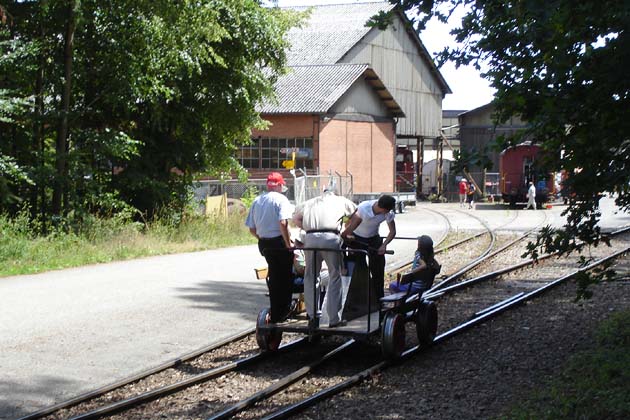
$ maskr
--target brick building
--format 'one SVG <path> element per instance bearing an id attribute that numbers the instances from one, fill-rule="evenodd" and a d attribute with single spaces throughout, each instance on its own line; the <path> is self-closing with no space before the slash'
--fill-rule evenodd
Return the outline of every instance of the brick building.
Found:
<path id="1" fill-rule="evenodd" d="M 253 178 L 261 177 L 271 170 L 288 171 L 281 165 L 295 156 L 295 166 L 311 173 L 352 173 L 355 193 L 395 191 L 397 145 L 419 145 L 425 138 L 436 139 L 441 129 L 442 99 L 450 90 L 404 13 L 396 13 L 392 24 L 385 30 L 364 26 L 368 19 L 381 11 L 389 11 L 393 6 L 386 2 L 320 6 L 313 8 L 306 24 L 301 28 L 292 30 L 289 35 L 292 47 L 288 52 L 290 71 L 276 83 L 278 102 L 260 105 L 261 116 L 272 124 L 268 129 L 252 133 L 253 144 L 240 149 L 238 158 Z"/>

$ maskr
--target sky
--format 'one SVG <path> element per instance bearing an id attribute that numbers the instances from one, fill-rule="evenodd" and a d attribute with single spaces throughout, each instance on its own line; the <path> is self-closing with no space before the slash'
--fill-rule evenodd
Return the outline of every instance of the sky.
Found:
<path id="1" fill-rule="evenodd" d="M 462 66 L 456 69 L 453 63 L 447 63 L 439 69 L 453 93 L 446 95 L 442 105 L 443 110 L 469 110 L 484 105 L 492 100 L 494 90 L 490 87 L 489 82 L 481 77 L 478 71 L 471 66 Z M 442 50 L 448 43 L 454 43 L 453 37 L 449 33 L 452 26 L 448 26 L 433 19 L 419 35 L 427 50 L 432 54 Z M 369 0 L 277 0 L 280 7 L 321 5 L 326 4 L 338 4 L 371 1 Z M 455 24 L 451 21 L 450 25 Z"/>

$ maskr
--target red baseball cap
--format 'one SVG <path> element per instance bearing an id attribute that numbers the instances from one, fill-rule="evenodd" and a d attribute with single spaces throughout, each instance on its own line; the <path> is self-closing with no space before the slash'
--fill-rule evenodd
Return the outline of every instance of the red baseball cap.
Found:
<path id="1" fill-rule="evenodd" d="M 285 181 L 283 177 L 280 173 L 276 172 L 271 172 L 267 177 L 267 185 L 271 187 L 274 187 L 278 185 L 286 185 Z"/>

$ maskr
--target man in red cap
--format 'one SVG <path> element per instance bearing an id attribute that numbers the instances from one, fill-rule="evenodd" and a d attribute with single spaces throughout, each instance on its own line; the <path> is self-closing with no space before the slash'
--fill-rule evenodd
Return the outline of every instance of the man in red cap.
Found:
<path id="1" fill-rule="evenodd" d="M 286 249 L 292 247 L 288 229 L 288 221 L 292 216 L 293 208 L 286 196 L 282 194 L 286 189 L 285 182 L 282 175 L 277 172 L 271 172 L 267 178 L 267 192 L 257 197 L 252 204 L 245 223 L 249 227 L 251 234 L 258 239 L 258 247 L 268 264 L 270 308 L 270 322 L 275 323 L 285 320 L 290 308 L 292 289 L 292 275 L 293 253 Z"/>

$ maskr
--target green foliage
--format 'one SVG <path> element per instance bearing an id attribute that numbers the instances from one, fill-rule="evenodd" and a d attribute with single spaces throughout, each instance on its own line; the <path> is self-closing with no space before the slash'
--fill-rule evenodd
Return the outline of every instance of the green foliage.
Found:
<path id="1" fill-rule="evenodd" d="M 2 16 L 11 16 L 10 26 L 0 21 L 0 155 L 9 158 L 35 184 L 28 184 L 26 176 L 4 184 L 5 196 L 15 200 L 0 200 L 0 211 L 17 214 L 19 200 L 28 201 L 32 219 L 39 218 L 44 230 L 50 227 L 53 188 L 62 190 L 63 208 L 57 220 L 73 214 L 75 218 L 86 219 L 85 214 L 106 214 L 122 207 L 101 202 L 116 200 L 135 208 L 149 219 L 168 208 L 180 214 L 187 202 L 188 188 L 195 174 L 228 172 L 241 169 L 233 156 L 239 145 L 248 141 L 252 128 L 262 126 L 263 122 L 256 111 L 256 105 L 273 95 L 273 84 L 285 70 L 288 30 L 299 23 L 301 15 L 292 11 L 262 7 L 257 0 L 187 0 L 176 2 L 164 0 L 118 0 L 105 2 L 96 0 L 23 2 L 15 0 L 2 2 Z M 68 120 L 67 148 L 59 147 L 62 122 Z M 70 28 L 75 43 L 66 61 L 66 42 Z M 61 100 L 66 86 L 70 86 L 70 103 L 67 112 Z"/>
<path id="2" fill-rule="evenodd" d="M 248 186 L 245 192 L 242 196 L 241 199 L 248 209 L 252 207 L 251 206 L 253 202 L 260 193 L 257 187 L 252 185 Z"/>
<path id="3" fill-rule="evenodd" d="M 622 419 L 630 417 L 630 401 L 627 397 L 630 393 L 630 311 L 614 313 L 608 320 L 601 325 L 597 333 L 596 346 L 592 351 L 582 353 L 573 357 L 561 375 L 526 401 L 519 401 L 519 405 L 502 418 L 517 419 Z"/>
<path id="4" fill-rule="evenodd" d="M 595 268 L 589 272 L 580 272 L 576 277 L 578 287 L 576 301 L 591 298 L 593 293 L 589 288 L 589 286 L 606 281 L 613 281 L 616 277 L 616 272 L 610 268 L 614 262 L 610 261 Z M 592 259 L 587 259 L 582 255 L 580 265 L 585 266 L 593 262 Z"/>
<path id="5" fill-rule="evenodd" d="M 165 220 L 157 218 L 146 224 L 125 220 L 117 213 L 117 217 L 108 218 L 96 217 L 89 215 L 82 220 L 81 224 L 61 224 L 46 235 L 34 235 L 33 232 L 40 229 L 30 221 L 29 211 L 23 211 L 12 217 L 0 214 L 0 276 L 35 273 L 44 271 L 133 258 L 179 252 L 186 252 L 254 243 L 252 238 L 244 224 L 244 216 L 239 214 L 230 215 L 227 219 L 214 220 L 199 216 L 190 215 L 175 226 L 170 218 Z"/>
<path id="6" fill-rule="evenodd" d="M 482 148 L 484 149 L 478 150 L 476 148 L 455 150 L 453 153 L 454 161 L 450 171 L 453 173 L 462 173 L 469 170 L 473 167 L 482 168 L 488 170 L 492 168 L 492 161 L 488 158 L 487 147 Z"/>
<path id="7" fill-rule="evenodd" d="M 439 62 L 452 61 L 457 66 L 470 64 L 481 70 L 497 91 L 494 102 L 496 123 L 500 123 L 516 115 L 530 125 L 521 135 L 540 145 L 545 152 L 544 165 L 537 170 L 548 172 L 566 171 L 567 177 L 562 186 L 570 200 L 564 214 L 568 222 L 560 229 L 547 229 L 538 241 L 545 253 L 557 249 L 563 252 L 580 249 L 586 244 L 597 244 L 602 236 L 597 224 L 600 217 L 599 202 L 603 192 L 614 194 L 616 204 L 624 210 L 630 210 L 630 76 L 627 67 L 630 57 L 630 1 L 610 2 L 559 0 L 532 1 L 416 0 L 390 0 L 399 10 L 410 11 L 417 15 L 416 24 L 421 29 L 432 16 L 447 22 L 455 9 L 461 8 L 465 16 L 451 32 L 458 42 L 436 55 Z M 388 15 L 374 17 L 373 24 L 386 26 Z M 519 139 L 503 139 L 503 147 Z"/>
<path id="8" fill-rule="evenodd" d="M 0 152 L 0 207 L 21 201 L 19 197 L 12 193 L 12 189 L 11 186 L 17 182 L 22 182 L 28 184 L 34 184 L 23 169 L 19 167 L 11 157 L 3 156 Z"/>

